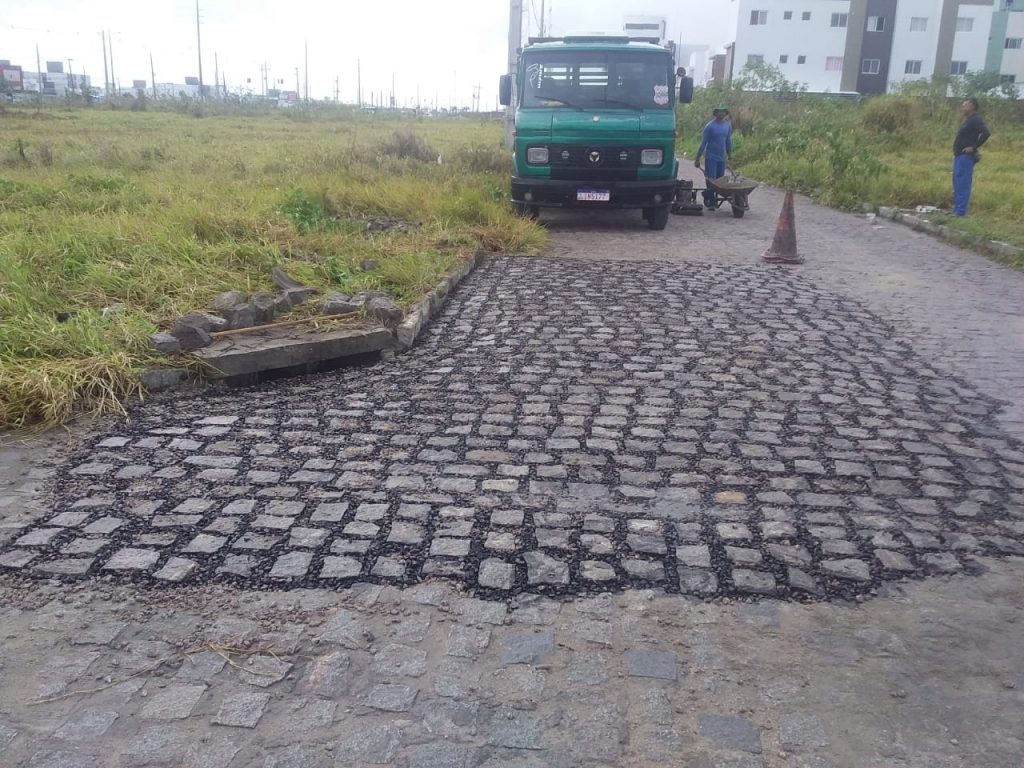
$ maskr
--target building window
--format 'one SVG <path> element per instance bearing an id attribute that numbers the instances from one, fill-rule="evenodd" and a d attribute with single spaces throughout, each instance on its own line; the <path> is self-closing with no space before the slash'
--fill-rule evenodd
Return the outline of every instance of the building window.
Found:
<path id="1" fill-rule="evenodd" d="M 747 58 L 747 66 L 752 66 L 759 65 L 764 63 L 764 56 L 760 54 L 750 54 Z"/>
<path id="2" fill-rule="evenodd" d="M 950 75 L 965 75 L 967 72 L 968 61 L 952 61 L 951 64 Z"/>
<path id="3" fill-rule="evenodd" d="M 829 56 L 826 60 L 826 71 L 841 71 L 843 67 L 844 57 Z"/>
<path id="4" fill-rule="evenodd" d="M 784 55 L 780 55 L 779 60 L 779 64 L 784 64 L 788 63 L 788 55 L 782 54 Z"/>
<path id="5" fill-rule="evenodd" d="M 750 25 L 767 25 L 767 10 L 752 10 L 750 17 Z"/>
<path id="6" fill-rule="evenodd" d="M 923 32 L 927 31 L 927 24 L 928 20 L 927 17 L 911 17 L 910 30 L 912 32 Z"/>
<path id="7" fill-rule="evenodd" d="M 798 64 L 805 64 L 806 60 L 806 56 L 804 55 L 799 55 L 797 61 Z"/>
<path id="8" fill-rule="evenodd" d="M 861 73 L 868 75 L 876 75 L 880 73 L 880 59 L 864 59 L 862 62 L 862 68 Z"/>
<path id="9" fill-rule="evenodd" d="M 1016 84 L 1016 78 L 1015 74 L 1001 74 L 1000 77 L 1000 84 Z"/>
<path id="10" fill-rule="evenodd" d="M 1022 38 L 1006 38 L 1004 45 L 1004 49 L 1022 49 Z"/>
<path id="11" fill-rule="evenodd" d="M 802 13 L 802 20 L 805 21 L 809 21 L 811 18 L 811 12 L 806 11 Z"/>
<path id="12" fill-rule="evenodd" d="M 831 16 L 831 27 L 836 28 L 846 28 L 848 25 L 848 19 L 849 15 L 846 13 L 833 13 Z"/>
<path id="13" fill-rule="evenodd" d="M 907 60 L 905 67 L 905 74 L 912 75 L 918 75 L 921 73 L 922 65 L 922 60 Z"/>
<path id="14" fill-rule="evenodd" d="M 867 19 L 867 25 L 866 30 L 869 32 L 883 32 L 885 28 L 885 17 L 881 16 L 869 16 Z"/>
<path id="15" fill-rule="evenodd" d="M 974 19 L 971 17 L 958 17 L 956 21 L 956 32 L 972 32 Z"/>
<path id="16" fill-rule="evenodd" d="M 791 11 L 785 11 L 784 14 L 784 20 L 791 20 L 792 18 L 793 12 Z"/>

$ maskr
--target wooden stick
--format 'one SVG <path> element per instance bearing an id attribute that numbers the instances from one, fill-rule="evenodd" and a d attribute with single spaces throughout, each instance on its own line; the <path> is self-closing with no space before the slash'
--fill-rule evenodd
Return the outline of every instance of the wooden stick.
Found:
<path id="1" fill-rule="evenodd" d="M 299 325 L 317 321 L 322 321 L 329 322 L 347 317 L 343 315 L 318 315 L 309 318 L 271 323 L 224 331 L 210 332 L 211 337 L 218 338 L 226 336 L 259 331 L 266 329 L 286 327 Z"/>

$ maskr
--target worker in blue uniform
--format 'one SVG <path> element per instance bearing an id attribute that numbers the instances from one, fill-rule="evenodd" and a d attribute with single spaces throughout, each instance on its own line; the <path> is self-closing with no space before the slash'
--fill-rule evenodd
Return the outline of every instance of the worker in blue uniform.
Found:
<path id="1" fill-rule="evenodd" d="M 978 150 L 992 135 L 978 112 L 979 107 L 977 99 L 969 98 L 962 102 L 960 108 L 961 122 L 955 138 L 953 151 L 954 155 L 953 176 L 954 204 L 953 214 L 961 217 L 966 215 L 972 190 L 974 166 L 981 159 Z"/>
<path id="2" fill-rule="evenodd" d="M 713 119 L 706 124 L 703 130 L 701 143 L 694 161 L 695 167 L 700 168 L 702 158 L 706 157 L 705 174 L 708 179 L 718 179 L 725 176 L 727 162 L 731 161 L 732 145 L 732 127 L 729 117 L 729 109 L 725 104 L 718 104 L 713 111 Z M 709 210 L 715 210 L 715 194 L 707 188 L 703 193 L 705 206 Z"/>

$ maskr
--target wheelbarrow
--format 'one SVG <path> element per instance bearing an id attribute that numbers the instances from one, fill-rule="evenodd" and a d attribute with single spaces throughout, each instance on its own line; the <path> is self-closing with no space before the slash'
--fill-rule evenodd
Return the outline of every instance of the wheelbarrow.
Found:
<path id="1" fill-rule="evenodd" d="M 725 176 L 715 179 L 708 178 L 703 168 L 699 169 L 704 174 L 706 187 L 702 188 L 695 187 L 692 181 L 677 180 L 676 197 L 672 207 L 672 213 L 679 215 L 702 215 L 704 208 L 702 199 L 698 199 L 698 194 L 702 194 L 705 189 L 713 193 L 714 208 L 719 209 L 723 203 L 729 202 L 734 217 L 741 219 L 749 208 L 748 196 L 758 185 L 756 181 L 740 176 L 737 172 L 728 170 Z"/>

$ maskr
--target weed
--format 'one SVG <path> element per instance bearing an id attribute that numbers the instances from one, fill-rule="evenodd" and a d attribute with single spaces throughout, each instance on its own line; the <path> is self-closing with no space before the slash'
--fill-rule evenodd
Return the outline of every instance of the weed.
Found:
<path id="1" fill-rule="evenodd" d="M 400 129 L 395 131 L 388 140 L 381 144 L 380 150 L 382 154 L 405 160 L 413 160 L 421 162 L 430 162 L 436 160 L 438 152 L 427 144 L 419 135 L 407 130 Z"/>

